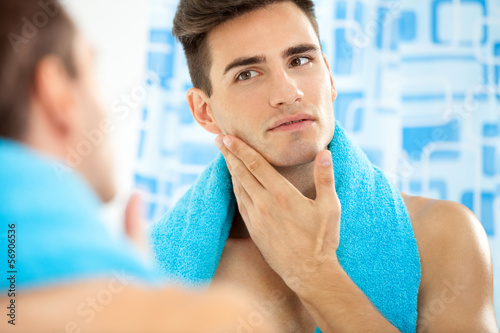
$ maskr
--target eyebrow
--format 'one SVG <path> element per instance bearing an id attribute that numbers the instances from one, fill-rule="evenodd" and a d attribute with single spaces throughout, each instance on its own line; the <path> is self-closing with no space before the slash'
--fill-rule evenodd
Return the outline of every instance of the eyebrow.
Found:
<path id="1" fill-rule="evenodd" d="M 267 61 L 266 60 L 265 56 L 260 56 L 248 57 L 244 57 L 236 59 L 228 65 L 225 68 L 223 76 L 225 76 L 228 72 L 234 68 L 252 65 L 265 63 Z"/>
<path id="2" fill-rule="evenodd" d="M 258 55 L 258 56 L 237 58 L 228 65 L 225 68 L 223 76 L 224 76 L 231 70 L 235 68 L 240 67 L 252 65 L 261 64 L 266 62 L 266 57 L 262 55 Z M 313 44 L 302 44 L 295 46 L 291 47 L 282 52 L 282 57 L 286 58 L 297 54 L 309 52 L 313 51 L 316 52 L 318 51 L 318 47 Z"/>
<path id="3" fill-rule="evenodd" d="M 283 52 L 282 55 L 283 58 L 287 58 L 291 56 L 303 53 L 312 52 L 310 51 L 316 52 L 318 51 L 318 47 L 316 45 L 312 44 L 302 44 L 295 46 L 291 47 Z"/>

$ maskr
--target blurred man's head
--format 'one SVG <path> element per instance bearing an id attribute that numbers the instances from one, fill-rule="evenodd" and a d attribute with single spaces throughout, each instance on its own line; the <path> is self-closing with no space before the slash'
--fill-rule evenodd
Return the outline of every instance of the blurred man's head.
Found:
<path id="1" fill-rule="evenodd" d="M 104 201 L 110 200 L 115 194 L 108 140 L 99 127 L 104 116 L 93 74 L 93 51 L 78 32 L 72 21 L 56 1 L 48 0 L 1 0 L 0 8 L 0 88 L 0 137 L 16 140 L 44 152 L 65 160 L 83 175 Z"/>
<path id="2" fill-rule="evenodd" d="M 322 52 L 312 0 L 283 1 L 261 0 L 203 0 L 181 0 L 174 22 L 173 32 L 184 46 L 194 88 L 188 92 L 188 102 L 195 118 L 206 130 L 216 134 L 230 134 L 240 137 L 263 155 L 269 162 L 277 167 L 289 167 L 310 163 L 320 151 L 326 148 L 333 136 L 334 128 L 333 103 L 336 93 L 326 60 Z"/>

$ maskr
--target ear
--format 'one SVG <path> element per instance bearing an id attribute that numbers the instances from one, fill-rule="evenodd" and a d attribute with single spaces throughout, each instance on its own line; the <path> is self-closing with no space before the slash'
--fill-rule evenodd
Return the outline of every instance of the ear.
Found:
<path id="1" fill-rule="evenodd" d="M 49 56 L 41 60 L 37 66 L 34 75 L 33 98 L 40 107 L 37 110 L 50 126 L 59 135 L 66 135 L 78 120 L 74 111 L 76 102 L 71 87 L 71 80 L 66 71 L 63 64 L 58 58 Z"/>
<path id="2" fill-rule="evenodd" d="M 187 94 L 187 99 L 190 110 L 193 116 L 198 123 L 206 130 L 211 133 L 216 134 L 222 134 L 222 132 L 217 124 L 212 111 L 209 98 L 205 92 L 198 88 L 190 88 Z"/>
<path id="3" fill-rule="evenodd" d="M 332 93 L 332 102 L 334 102 L 335 101 L 337 97 L 337 93 L 333 80 L 331 73 L 330 67 L 327 59 L 325 54 L 323 54 L 324 60 L 328 70 L 330 78 Z"/>

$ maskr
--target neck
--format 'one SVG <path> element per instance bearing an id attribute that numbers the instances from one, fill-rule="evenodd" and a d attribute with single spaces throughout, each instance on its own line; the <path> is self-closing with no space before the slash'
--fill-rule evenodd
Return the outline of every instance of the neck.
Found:
<path id="1" fill-rule="evenodd" d="M 64 146 L 65 142 L 63 137 L 43 114 L 40 110 L 41 106 L 35 105 L 29 110 L 30 117 L 29 118 L 26 132 L 22 140 L 22 143 L 39 152 L 59 159 L 63 159 L 65 155 Z"/>
<path id="2" fill-rule="evenodd" d="M 276 167 L 276 170 L 296 188 L 306 197 L 310 199 L 314 199 L 316 197 L 316 193 L 313 174 L 314 166 L 314 161 L 305 164 L 296 166 L 286 167 Z"/>

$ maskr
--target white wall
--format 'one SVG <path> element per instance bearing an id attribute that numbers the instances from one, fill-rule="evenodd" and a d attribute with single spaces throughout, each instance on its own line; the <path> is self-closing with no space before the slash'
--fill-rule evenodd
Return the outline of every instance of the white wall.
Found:
<path id="1" fill-rule="evenodd" d="M 119 119 L 111 112 L 115 103 L 121 100 L 122 95 L 130 95 L 134 87 L 142 84 L 145 72 L 149 22 L 149 2 L 145 0 L 65 0 L 64 4 L 84 35 L 96 49 L 96 74 L 101 89 L 111 118 L 116 123 L 115 130 L 111 133 L 113 143 L 115 163 L 115 176 L 118 189 L 118 196 L 106 207 L 105 218 L 109 222 L 113 230 L 118 230 L 123 220 L 123 213 L 127 200 L 131 193 L 133 184 L 132 176 L 137 148 L 138 136 L 137 128 L 141 112 L 142 106 L 131 108 L 130 115 L 123 119 Z"/>

